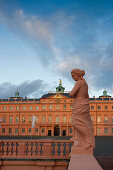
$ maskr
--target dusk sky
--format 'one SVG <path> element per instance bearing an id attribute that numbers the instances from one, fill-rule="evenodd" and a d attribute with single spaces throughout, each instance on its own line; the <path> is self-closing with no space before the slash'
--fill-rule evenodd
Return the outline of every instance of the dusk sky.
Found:
<path id="1" fill-rule="evenodd" d="M 89 97 L 102 95 L 102 94 L 105 87 L 109 95 L 113 96 L 113 0 L 0 0 L 0 98 L 8 98 L 15 95 L 14 94 L 17 89 L 22 97 L 38 98 L 49 91 L 55 91 L 55 89 L 59 84 L 59 79 L 62 79 L 62 84 L 66 91 L 70 91 L 75 83 L 72 79 L 70 73 L 73 68 L 77 68 L 84 69 L 86 73 L 85 78 L 89 86 Z"/>

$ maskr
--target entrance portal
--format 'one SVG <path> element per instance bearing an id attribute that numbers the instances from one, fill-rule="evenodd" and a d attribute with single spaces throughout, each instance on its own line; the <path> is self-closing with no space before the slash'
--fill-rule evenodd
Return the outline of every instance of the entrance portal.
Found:
<path id="1" fill-rule="evenodd" d="M 51 136 L 51 130 L 48 130 L 48 136 Z"/>
<path id="2" fill-rule="evenodd" d="M 59 136 L 60 134 L 60 128 L 57 124 L 54 128 L 54 136 Z"/>

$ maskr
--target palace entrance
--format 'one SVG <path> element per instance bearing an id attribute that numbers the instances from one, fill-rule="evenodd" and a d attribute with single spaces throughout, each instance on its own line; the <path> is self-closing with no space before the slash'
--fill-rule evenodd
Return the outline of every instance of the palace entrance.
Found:
<path id="1" fill-rule="evenodd" d="M 54 136 L 60 136 L 60 128 L 57 124 L 54 128 Z"/>

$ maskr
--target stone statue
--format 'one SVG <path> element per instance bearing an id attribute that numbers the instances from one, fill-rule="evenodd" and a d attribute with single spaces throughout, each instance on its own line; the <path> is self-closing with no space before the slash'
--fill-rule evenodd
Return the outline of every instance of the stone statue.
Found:
<path id="1" fill-rule="evenodd" d="M 85 71 L 83 70 L 77 69 L 73 69 L 71 72 L 72 78 L 76 81 L 77 81 L 73 88 L 70 92 L 69 95 L 73 97 L 74 99 L 73 107 L 72 112 L 72 122 L 73 132 L 73 136 L 71 140 L 74 141 L 74 146 L 86 149 L 92 148 L 92 150 L 95 146 L 94 131 L 93 127 L 93 123 L 90 117 L 89 97 L 88 92 L 88 86 L 84 78 L 82 77 L 85 75 Z"/>

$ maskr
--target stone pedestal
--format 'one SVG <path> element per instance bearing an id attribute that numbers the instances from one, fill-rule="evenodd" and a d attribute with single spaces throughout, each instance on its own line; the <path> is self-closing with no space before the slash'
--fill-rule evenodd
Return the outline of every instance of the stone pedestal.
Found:
<path id="1" fill-rule="evenodd" d="M 86 149 L 73 146 L 72 145 L 71 155 L 70 153 L 71 158 L 69 164 L 68 170 L 102 170 L 101 166 L 99 165 L 97 161 L 93 155 L 93 150 L 92 148 Z"/>

